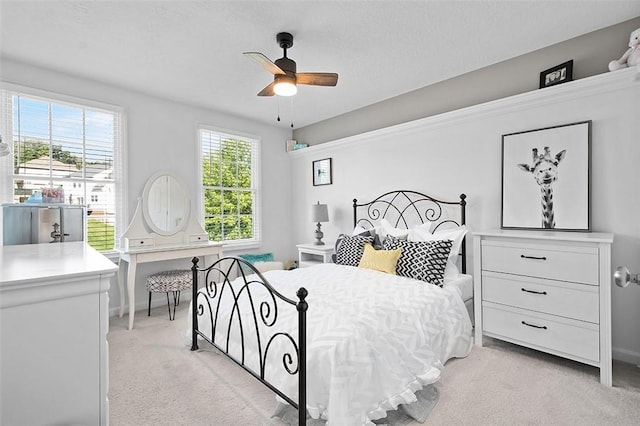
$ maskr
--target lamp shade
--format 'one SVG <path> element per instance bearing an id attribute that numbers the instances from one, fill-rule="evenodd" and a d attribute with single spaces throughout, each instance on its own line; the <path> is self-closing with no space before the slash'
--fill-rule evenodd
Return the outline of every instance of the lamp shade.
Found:
<path id="1" fill-rule="evenodd" d="M 312 222 L 328 222 L 329 219 L 328 214 L 328 209 L 326 204 L 321 204 L 319 203 L 312 205 Z"/>

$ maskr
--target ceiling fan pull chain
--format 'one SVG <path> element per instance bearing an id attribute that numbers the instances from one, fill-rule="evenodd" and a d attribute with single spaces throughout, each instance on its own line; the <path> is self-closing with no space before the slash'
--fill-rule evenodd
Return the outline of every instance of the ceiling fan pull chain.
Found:
<path id="1" fill-rule="evenodd" d="M 277 102 L 277 120 L 278 122 L 282 121 L 280 119 L 280 110 L 279 112 L 280 101 L 278 97 Z"/>
<path id="2" fill-rule="evenodd" d="M 293 117 L 293 97 L 290 97 L 290 113 L 291 117 Z M 292 119 L 291 124 L 291 128 L 294 128 L 293 119 Z"/>

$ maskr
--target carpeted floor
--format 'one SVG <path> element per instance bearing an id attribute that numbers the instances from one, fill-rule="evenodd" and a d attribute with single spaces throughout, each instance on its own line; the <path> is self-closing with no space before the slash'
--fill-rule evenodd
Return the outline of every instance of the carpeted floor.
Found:
<path id="1" fill-rule="evenodd" d="M 137 312 L 134 330 L 127 330 L 128 316 L 111 318 L 108 338 L 110 351 L 109 378 L 110 424 L 114 426 L 209 425 L 283 425 L 281 421 L 270 417 L 276 405 L 273 393 L 226 358 L 206 349 L 192 353 L 184 343 L 188 302 L 186 296 L 178 308 L 175 321 L 168 321 L 167 307 L 153 309 L 151 318 L 144 312 Z M 614 361 L 614 386 L 610 389 L 599 384 L 599 369 L 495 340 L 485 338 L 485 348 L 474 347 L 468 358 L 449 360 L 440 381 L 436 385 L 440 398 L 425 424 L 450 425 L 640 425 L 640 367 Z M 413 426 L 420 424 L 414 421 L 407 424 Z"/>

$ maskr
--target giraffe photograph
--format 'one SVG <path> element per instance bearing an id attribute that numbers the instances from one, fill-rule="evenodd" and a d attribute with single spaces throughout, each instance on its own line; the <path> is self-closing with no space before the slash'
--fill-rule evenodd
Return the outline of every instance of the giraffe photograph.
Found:
<path id="1" fill-rule="evenodd" d="M 502 135 L 502 228 L 509 229 L 513 228 L 570 231 L 590 231 L 590 188 L 591 120 Z"/>

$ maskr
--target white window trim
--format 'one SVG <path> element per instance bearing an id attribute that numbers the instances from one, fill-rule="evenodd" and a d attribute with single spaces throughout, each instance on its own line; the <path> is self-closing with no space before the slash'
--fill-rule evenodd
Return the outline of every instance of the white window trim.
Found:
<path id="1" fill-rule="evenodd" d="M 254 217 L 255 225 L 258 230 L 258 237 L 252 241 L 240 240 L 236 241 L 232 240 L 227 240 L 223 242 L 224 249 L 232 251 L 248 249 L 261 247 L 263 231 L 262 224 L 262 138 L 256 135 L 203 124 L 199 124 L 197 130 L 197 138 L 198 152 L 196 168 L 198 171 L 198 183 L 199 187 L 198 196 L 199 220 L 204 228 L 205 207 L 204 209 L 204 196 L 202 188 L 203 177 L 202 164 L 202 149 L 200 137 L 200 131 L 203 130 L 231 135 L 249 139 L 256 141 L 256 150 L 258 154 L 258 158 L 255 162 L 255 171 L 252 163 L 252 172 L 257 179 L 254 186 L 255 192 L 255 208 Z"/>
<path id="2" fill-rule="evenodd" d="M 126 154 L 127 150 L 126 109 L 120 106 L 88 99 L 2 81 L 0 85 L 0 100 L 3 106 L 7 105 L 8 97 L 14 94 L 23 94 L 30 97 L 41 98 L 46 101 L 52 101 L 62 104 L 107 110 L 120 114 L 119 134 L 117 139 L 119 143 L 114 149 L 114 155 L 118 160 L 119 166 L 114 169 L 116 192 L 116 224 L 115 247 L 112 251 L 102 252 L 102 254 L 111 257 L 116 254 L 120 246 L 121 236 L 127 226 L 126 219 L 128 215 L 128 210 L 125 202 L 128 198 L 126 181 L 128 167 Z M 0 203 L 13 203 L 12 171 L 13 167 L 0 167 Z M 8 142 L 7 135 L 13 135 L 13 129 L 12 112 L 6 111 L 0 119 L 0 132 L 3 136 L 3 141 Z M 13 156 L 0 157 L 0 166 L 5 166 L 3 159 L 12 164 Z M 11 151 L 13 153 L 13 144 L 10 140 Z M 0 242 L 2 239 L 2 231 L 0 227 Z"/>

